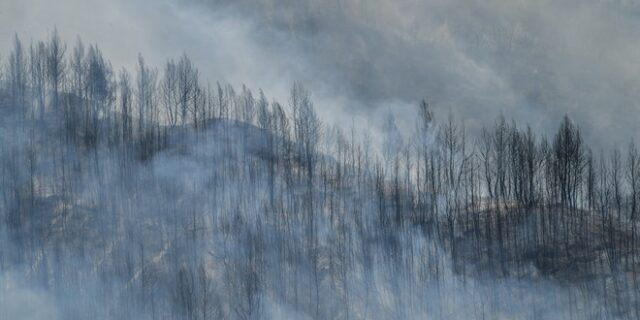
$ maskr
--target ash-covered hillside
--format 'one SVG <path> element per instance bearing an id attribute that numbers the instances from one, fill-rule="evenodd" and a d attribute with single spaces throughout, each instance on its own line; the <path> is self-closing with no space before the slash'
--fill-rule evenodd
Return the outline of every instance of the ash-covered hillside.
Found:
<path id="1" fill-rule="evenodd" d="M 386 118 L 380 143 L 367 133 L 321 123 L 308 90 L 299 83 L 293 83 L 288 101 L 279 103 L 247 88 L 206 82 L 186 55 L 156 69 L 140 58 L 136 71 L 115 70 L 96 46 L 65 45 L 54 31 L 47 41 L 23 45 L 18 38 L 3 61 L 0 89 L 0 319 L 632 319 L 640 316 L 637 220 L 640 185 L 640 159 L 633 142 L 624 151 L 600 152 L 591 150 L 570 118 L 558 119 L 558 133 L 547 138 L 500 117 L 478 137 L 467 135 L 463 124 L 432 111 L 427 103 L 416 104 L 414 135 L 407 137 L 399 132 L 392 113 Z"/>

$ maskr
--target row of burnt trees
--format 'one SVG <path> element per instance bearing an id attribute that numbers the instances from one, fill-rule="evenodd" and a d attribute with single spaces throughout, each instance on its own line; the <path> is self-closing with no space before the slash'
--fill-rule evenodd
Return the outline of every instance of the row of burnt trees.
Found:
<path id="1" fill-rule="evenodd" d="M 110 145 L 137 141 L 142 157 L 146 157 L 161 145 L 162 129 L 190 125 L 197 128 L 213 118 L 227 119 L 232 118 L 251 123 L 255 121 L 256 115 L 267 102 L 262 92 L 258 102 L 246 87 L 238 95 L 231 86 L 218 83 L 214 86 L 201 84 L 197 68 L 185 54 L 178 61 L 168 60 L 161 78 L 157 69 L 147 66 L 143 58 L 139 57 L 134 77 L 125 68 L 117 72 L 104 57 L 97 45 L 91 45 L 87 48 L 80 39 L 70 51 L 55 30 L 47 41 L 32 42 L 27 50 L 16 35 L 13 40 L 13 49 L 4 63 L 3 79 L 6 84 L 7 104 L 15 111 L 36 120 L 44 120 L 46 112 L 63 119 L 70 137 L 90 148 L 102 140 Z"/>
<path id="2" fill-rule="evenodd" d="M 294 84 L 287 108 L 276 101 L 270 102 L 262 91 L 256 96 L 244 85 L 238 93 L 230 84 L 203 84 L 197 68 L 185 54 L 177 60 L 168 60 L 162 73 L 146 64 L 144 58 L 139 56 L 134 76 L 127 69 L 115 70 L 96 45 L 85 46 L 79 38 L 71 51 L 61 40 L 55 29 L 47 41 L 32 42 L 27 53 L 17 34 L 13 40 L 13 47 L 0 76 L 4 81 L 3 96 L 8 98 L 3 111 L 19 114 L 33 125 L 54 121 L 63 129 L 66 141 L 91 149 L 99 145 L 114 146 L 125 146 L 125 155 L 132 153 L 140 159 L 147 159 L 166 144 L 167 132 L 177 128 L 183 130 L 190 127 L 196 130 L 204 129 L 211 120 L 238 121 L 253 125 L 271 133 L 268 143 L 277 152 L 286 152 L 285 158 L 293 158 L 305 168 L 300 172 L 308 177 L 307 190 L 311 190 L 322 132 L 322 126 L 316 113 L 308 91 L 298 83 Z"/>
<path id="3" fill-rule="evenodd" d="M 508 125 L 502 117 L 497 122 L 492 131 L 484 130 L 479 145 L 479 162 L 483 169 L 484 190 L 490 199 L 505 206 L 512 204 L 531 207 L 556 206 L 589 210 L 610 209 L 608 202 L 616 204 L 613 208 L 618 212 L 626 214 L 626 218 L 636 219 L 640 169 L 638 162 L 638 151 L 632 141 L 623 153 L 615 147 L 609 154 L 593 152 L 584 142 L 579 129 L 565 115 L 557 132 L 550 141 L 546 137 L 538 138 L 532 133 L 530 128 L 519 130 L 515 124 Z"/>
<path id="4" fill-rule="evenodd" d="M 550 138 L 534 134 L 531 128 L 519 129 L 515 123 L 509 124 L 501 115 L 492 128 L 484 128 L 477 139 L 469 139 L 464 128 L 458 125 L 451 117 L 437 129 L 433 128 L 433 114 L 429 111 L 420 111 L 421 116 L 415 135 L 404 144 L 397 134 L 392 115 L 387 121 L 385 145 L 393 145 L 395 150 L 390 151 L 386 148 L 383 159 L 389 172 L 393 174 L 394 166 L 403 168 L 408 192 L 415 192 L 414 198 L 419 202 L 429 202 L 420 198 L 432 192 L 446 197 L 453 194 L 462 204 L 445 206 L 447 210 L 463 207 L 473 210 L 494 209 L 549 207 L 554 206 L 585 210 L 614 209 L 632 220 L 636 218 L 638 209 L 640 168 L 637 148 L 632 140 L 624 152 L 615 147 L 609 152 L 594 153 L 584 142 L 579 128 L 566 115 L 562 120 L 557 133 Z M 423 102 L 420 110 L 428 110 L 427 104 Z M 387 165 L 391 158 L 392 166 Z M 616 206 L 609 207 L 610 202 Z"/>
<path id="5" fill-rule="evenodd" d="M 210 119 L 234 119 L 271 130 L 280 136 L 291 136 L 299 145 L 301 159 L 310 171 L 319 142 L 321 127 L 305 89 L 296 84 L 292 91 L 290 112 L 294 121 L 290 129 L 285 109 L 276 102 L 270 104 L 261 90 L 258 99 L 245 86 L 238 94 L 231 85 L 202 85 L 197 69 L 185 54 L 177 61 L 169 60 L 161 74 L 139 57 L 134 78 L 125 68 L 116 73 L 97 46 L 91 45 L 87 49 L 80 39 L 68 55 L 67 47 L 54 30 L 48 41 L 33 42 L 27 50 L 18 37 L 14 38 L 13 48 L 3 64 L 4 97 L 8 104 L 24 115 L 36 119 L 44 119 L 46 109 L 62 117 L 71 131 L 89 146 L 102 139 L 112 144 L 132 141 L 134 137 L 142 140 L 141 149 L 151 148 L 163 128 L 189 125 L 195 128 L 205 126 Z M 465 178 L 483 182 L 481 188 L 464 192 L 506 206 L 515 202 L 523 206 L 555 205 L 593 209 L 598 203 L 595 192 L 609 184 L 617 210 L 627 209 L 631 218 L 635 218 L 638 210 L 639 169 L 637 148 L 631 142 L 626 152 L 614 151 L 608 156 L 595 154 L 585 144 L 578 128 L 565 116 L 557 133 L 551 140 L 539 137 L 529 128 L 522 130 L 500 117 L 493 128 L 484 129 L 478 139 L 468 141 L 464 129 L 450 119 L 438 129 L 432 128 L 433 115 L 424 101 L 419 110 L 420 120 L 414 135 L 404 145 L 391 114 L 384 124 L 385 139 L 381 149 L 384 170 L 391 172 L 390 162 L 406 159 L 405 167 L 414 171 L 405 173 L 419 191 L 433 191 L 445 194 L 458 191 Z M 596 172 L 604 170 L 609 172 L 610 183 L 599 183 Z"/>

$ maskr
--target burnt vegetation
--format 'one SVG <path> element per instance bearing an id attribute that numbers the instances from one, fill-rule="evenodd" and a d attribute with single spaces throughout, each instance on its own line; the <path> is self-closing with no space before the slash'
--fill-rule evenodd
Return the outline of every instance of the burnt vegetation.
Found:
<path id="1" fill-rule="evenodd" d="M 331 127 L 320 122 L 308 89 L 295 82 L 285 103 L 270 101 L 263 92 L 204 81 L 186 54 L 160 68 L 148 66 L 140 56 L 135 71 L 115 70 L 96 45 L 65 45 L 55 31 L 47 40 L 24 45 L 16 36 L 12 51 L 2 61 L 0 84 L 0 280 L 48 292 L 62 319 L 256 319 L 260 318 L 381 319 L 425 318 L 434 319 L 611 319 L 640 317 L 638 227 L 640 192 L 640 159 L 633 141 L 624 150 L 595 151 L 583 140 L 578 126 L 565 116 L 554 136 L 539 135 L 500 116 L 493 125 L 472 138 L 452 117 L 437 120 L 426 101 L 419 104 L 412 136 L 402 137 L 391 114 L 385 118 L 382 141 L 374 145 L 368 134 Z M 12 293 L 12 285 L 0 285 L 0 308 Z"/>

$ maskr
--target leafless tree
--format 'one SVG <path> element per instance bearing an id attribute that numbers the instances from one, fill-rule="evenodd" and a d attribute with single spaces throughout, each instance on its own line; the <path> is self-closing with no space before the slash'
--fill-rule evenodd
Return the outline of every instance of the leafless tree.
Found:
<path id="1" fill-rule="evenodd" d="M 10 92 L 12 107 L 24 111 L 26 99 L 27 73 L 27 69 L 25 53 L 22 44 L 16 33 L 13 39 L 13 48 L 8 59 L 7 74 Z"/>
<path id="2" fill-rule="evenodd" d="M 65 78 L 66 66 L 65 56 L 66 48 L 66 44 L 62 43 L 56 28 L 51 35 L 47 45 L 47 61 L 48 79 L 49 87 L 53 96 L 52 101 L 53 110 L 58 110 L 59 102 L 59 94 Z"/>

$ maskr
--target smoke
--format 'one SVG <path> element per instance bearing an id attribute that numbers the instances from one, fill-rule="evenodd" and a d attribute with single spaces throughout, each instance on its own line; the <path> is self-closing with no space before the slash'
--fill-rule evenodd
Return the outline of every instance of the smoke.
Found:
<path id="1" fill-rule="evenodd" d="M 576 118 L 589 140 L 602 146 L 626 141 L 638 119 L 636 108 L 639 64 L 635 16 L 638 8 L 627 2 L 488 1 L 480 4 L 459 0 L 401 1 L 176 1 L 25 0 L 0 3 L 0 49 L 7 53 L 14 30 L 25 39 L 44 39 L 55 25 L 70 45 L 77 35 L 98 44 L 117 69 L 134 65 L 139 52 L 153 65 L 161 66 L 166 59 L 187 53 L 199 67 L 203 78 L 262 88 L 271 96 L 284 103 L 292 80 L 302 80 L 314 93 L 313 99 L 323 119 L 341 125 L 382 128 L 382 116 L 390 111 L 396 116 L 400 130 L 413 130 L 416 101 L 426 97 L 441 117 L 450 111 L 474 129 L 491 121 L 501 112 L 546 133 L 556 129 L 556 119 L 565 112 Z M 217 269 L 230 274 L 213 274 L 215 292 L 242 291 L 252 270 L 243 269 L 254 253 L 242 252 L 244 241 L 273 244 L 281 230 L 257 230 L 258 221 L 268 197 L 266 177 L 255 173 L 267 172 L 267 165 L 246 145 L 247 133 L 234 126 L 205 134 L 214 140 L 181 136 L 170 151 L 158 154 L 151 163 L 122 169 L 117 155 L 96 154 L 94 166 L 70 149 L 75 179 L 70 229 L 88 233 L 75 236 L 97 243 L 93 250 L 55 233 L 53 238 L 61 248 L 72 248 L 75 255 L 63 258 L 61 280 L 76 283 L 56 285 L 65 294 L 80 288 L 90 293 L 81 313 L 73 310 L 73 302 L 22 283 L 20 274 L 0 275 L 0 316 L 18 319 L 57 319 L 60 313 L 90 315 L 103 296 L 120 298 L 112 287 L 124 287 L 144 302 L 114 301 L 104 313 L 116 317 L 118 309 L 124 309 L 121 319 L 148 312 L 157 306 L 143 305 L 157 294 L 159 302 L 179 299 L 161 294 L 175 289 L 191 252 L 203 253 L 201 265 L 219 264 Z M 374 269 L 364 273 L 365 262 L 353 263 L 359 267 L 331 273 L 332 281 L 317 282 L 326 318 L 346 312 L 382 318 L 429 316 L 436 309 L 440 318 L 479 318 L 487 305 L 491 315 L 535 317 L 551 305 L 556 316 L 573 312 L 551 302 L 559 295 L 564 303 L 572 294 L 552 284 L 506 280 L 502 283 L 483 283 L 455 276 L 443 248 L 415 230 L 378 244 L 354 234 L 341 235 L 372 251 Z M 298 318 L 314 316 L 280 302 L 294 300 L 291 288 L 312 287 L 312 263 L 293 254 L 293 263 L 276 260 L 275 245 L 262 248 L 273 269 L 262 272 L 270 289 L 284 287 L 284 298 L 258 291 L 266 316 Z M 445 283 L 427 283 L 414 274 L 399 276 L 403 262 L 412 270 L 433 268 L 390 259 L 414 259 L 434 264 Z M 45 155 L 36 172 L 54 186 L 60 179 Z M 326 227 L 321 232 L 325 248 L 340 248 L 336 230 Z M 513 291 L 538 303 L 534 309 L 516 305 Z M 215 226 L 231 235 L 209 235 L 195 225 Z M 216 297 L 222 306 L 245 303 L 232 297 Z M 305 290 L 300 305 L 313 306 L 315 295 Z M 23 161 L 3 149 L 2 157 L 13 158 L 15 168 L 24 169 Z M 375 202 L 371 199 L 362 202 L 364 212 L 374 212 Z M 25 185 L 26 177 L 8 175 L 20 186 Z M 219 142 L 224 133 L 231 131 L 232 141 Z M 291 203 L 286 214 L 297 212 L 299 203 Z M 101 242 L 107 234 L 120 241 L 115 243 Z M 340 301 L 345 290 L 350 290 L 351 301 Z M 302 227 L 292 233 L 291 239 L 301 239 Z M 332 253 L 341 264 L 348 254 Z M 3 138 L 2 146 L 22 145 Z M 433 310 L 420 305 L 423 301 L 432 301 Z M 99 273 L 105 280 L 85 281 Z M 220 146 L 234 145 L 232 153 Z M 384 256 L 391 251 L 400 258 Z M 382 248 L 399 243 L 399 248 Z M 290 270 L 301 273 L 295 279 Z"/>
<path id="2" fill-rule="evenodd" d="M 415 104 L 422 96 L 441 110 L 452 109 L 455 115 L 465 120 L 473 127 L 489 122 L 500 112 L 519 121 L 529 123 L 538 131 L 549 132 L 557 127 L 556 120 L 566 112 L 578 121 L 591 141 L 597 144 L 616 142 L 626 143 L 637 120 L 638 81 L 640 62 L 637 53 L 640 48 L 634 40 L 638 35 L 637 21 L 638 5 L 627 1 L 487 1 L 479 3 L 467 1 L 347 1 L 330 2 L 310 1 L 232 1 L 230 6 L 272 33 L 285 38 L 300 50 L 308 72 L 297 76 L 323 89 L 321 95 L 346 97 L 349 104 L 345 107 L 370 109 L 387 105 L 393 107 L 395 101 Z M 221 6 L 217 1 L 200 1 L 215 10 Z"/>
<path id="3" fill-rule="evenodd" d="M 15 281 L 22 278 L 11 275 L 0 274 L 0 318 L 5 319 L 35 320 L 46 319 L 56 320 L 60 318 L 54 299 L 47 292 L 39 290 L 21 283 Z"/>

